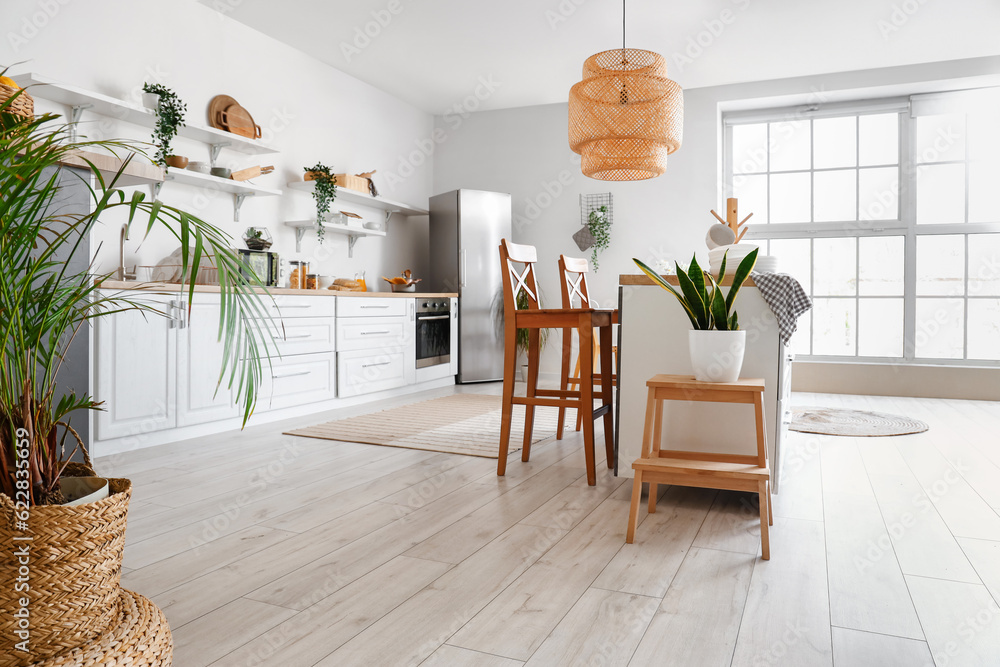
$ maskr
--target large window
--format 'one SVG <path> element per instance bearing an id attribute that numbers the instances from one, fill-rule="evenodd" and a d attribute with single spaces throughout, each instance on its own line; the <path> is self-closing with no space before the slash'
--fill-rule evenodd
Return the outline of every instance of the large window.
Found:
<path id="1" fill-rule="evenodd" d="M 800 322 L 791 349 L 810 358 L 997 365 L 1000 360 L 1000 208 L 990 196 L 1000 181 L 1000 96 L 989 90 L 889 100 L 823 109 L 785 109 L 725 115 L 725 182 L 743 212 L 754 212 L 748 239 L 779 259 L 780 271 L 796 276 L 814 300 L 814 307 Z"/>

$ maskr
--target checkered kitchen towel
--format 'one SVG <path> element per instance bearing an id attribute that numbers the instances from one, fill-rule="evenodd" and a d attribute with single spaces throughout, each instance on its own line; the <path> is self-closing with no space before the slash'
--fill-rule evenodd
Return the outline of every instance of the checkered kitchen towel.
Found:
<path id="1" fill-rule="evenodd" d="M 765 301 L 773 312 L 778 322 L 779 328 L 779 334 L 784 344 L 788 345 L 792 335 L 797 330 L 797 320 L 801 315 L 812 307 L 812 302 L 798 281 L 790 275 L 781 273 L 774 273 L 752 272 L 751 276 Z"/>

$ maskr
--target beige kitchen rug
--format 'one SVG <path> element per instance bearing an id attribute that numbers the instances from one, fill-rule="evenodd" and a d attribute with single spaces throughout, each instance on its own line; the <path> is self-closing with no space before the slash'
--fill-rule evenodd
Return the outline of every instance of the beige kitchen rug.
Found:
<path id="1" fill-rule="evenodd" d="M 287 432 L 288 435 L 434 451 L 492 458 L 498 458 L 502 400 L 500 396 L 476 394 L 456 394 L 354 417 L 329 422 Z M 538 407 L 535 411 L 532 443 L 538 442 L 554 435 L 557 427 L 558 408 Z M 523 440 L 524 407 L 515 405 L 514 409 L 509 451 L 519 451 Z M 571 431 L 575 427 L 576 415 L 574 409 L 568 409 L 566 418 L 567 430 Z"/>

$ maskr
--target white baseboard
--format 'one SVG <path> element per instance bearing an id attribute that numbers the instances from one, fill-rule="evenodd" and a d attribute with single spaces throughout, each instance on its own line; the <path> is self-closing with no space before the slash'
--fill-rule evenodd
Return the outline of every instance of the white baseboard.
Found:
<path id="1" fill-rule="evenodd" d="M 792 390 L 802 392 L 959 399 L 1000 401 L 1000 368 L 944 366 L 906 364 L 888 364 L 794 361 L 792 375 Z"/>

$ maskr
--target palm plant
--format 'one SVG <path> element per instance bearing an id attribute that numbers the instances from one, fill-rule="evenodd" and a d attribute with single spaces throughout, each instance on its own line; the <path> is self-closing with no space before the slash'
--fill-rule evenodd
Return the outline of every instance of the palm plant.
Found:
<path id="1" fill-rule="evenodd" d="M 675 296 L 682 306 L 695 330 L 706 330 L 735 331 L 739 330 L 738 314 L 732 311 L 737 294 L 754 267 L 759 250 L 755 248 L 740 263 L 733 277 L 732 284 L 727 295 L 723 296 L 721 284 L 725 276 L 728 251 L 724 254 L 717 280 L 712 274 L 701 269 L 694 255 L 687 271 L 683 270 L 679 264 L 675 262 L 679 291 L 654 270 L 638 259 L 632 258 L 640 269 L 658 285 Z"/>
<path id="2" fill-rule="evenodd" d="M 74 411 L 101 409 L 101 401 L 84 393 L 57 394 L 56 379 L 68 347 L 82 327 L 101 317 L 133 309 L 156 317 L 167 315 L 129 290 L 114 292 L 99 289 L 99 284 L 113 274 L 95 274 L 93 263 L 85 271 L 73 273 L 68 259 L 89 252 L 88 235 L 101 218 L 122 210 L 131 226 L 144 228 L 147 235 L 156 227 L 166 227 L 179 242 L 188 302 L 195 298 L 194 284 L 200 267 L 211 257 L 221 284 L 220 339 L 224 339 L 226 349 L 218 382 L 233 387 L 243 408 L 244 425 L 252 413 L 262 374 L 261 357 L 269 358 L 268 350 L 260 346 L 268 318 L 256 287 L 262 286 L 237 255 L 227 234 L 203 220 L 158 201 L 148 201 L 140 191 L 128 196 L 116 186 L 130 161 L 145 154 L 139 145 L 120 141 L 70 141 L 69 127 L 50 114 L 28 118 L 8 113 L 9 101 L 0 105 L 0 321 L 4 342 L 0 371 L 0 491 L 13 499 L 27 492 L 32 505 L 62 503 L 59 480 L 69 457 L 63 448 L 68 436 L 75 449 L 82 444 L 69 422 Z M 104 148 L 123 158 L 121 168 L 107 179 L 85 158 L 98 186 L 83 178 L 92 198 L 91 212 L 78 214 L 60 211 L 57 204 L 61 187 L 58 165 L 71 156 L 86 158 L 81 149 Z"/>

